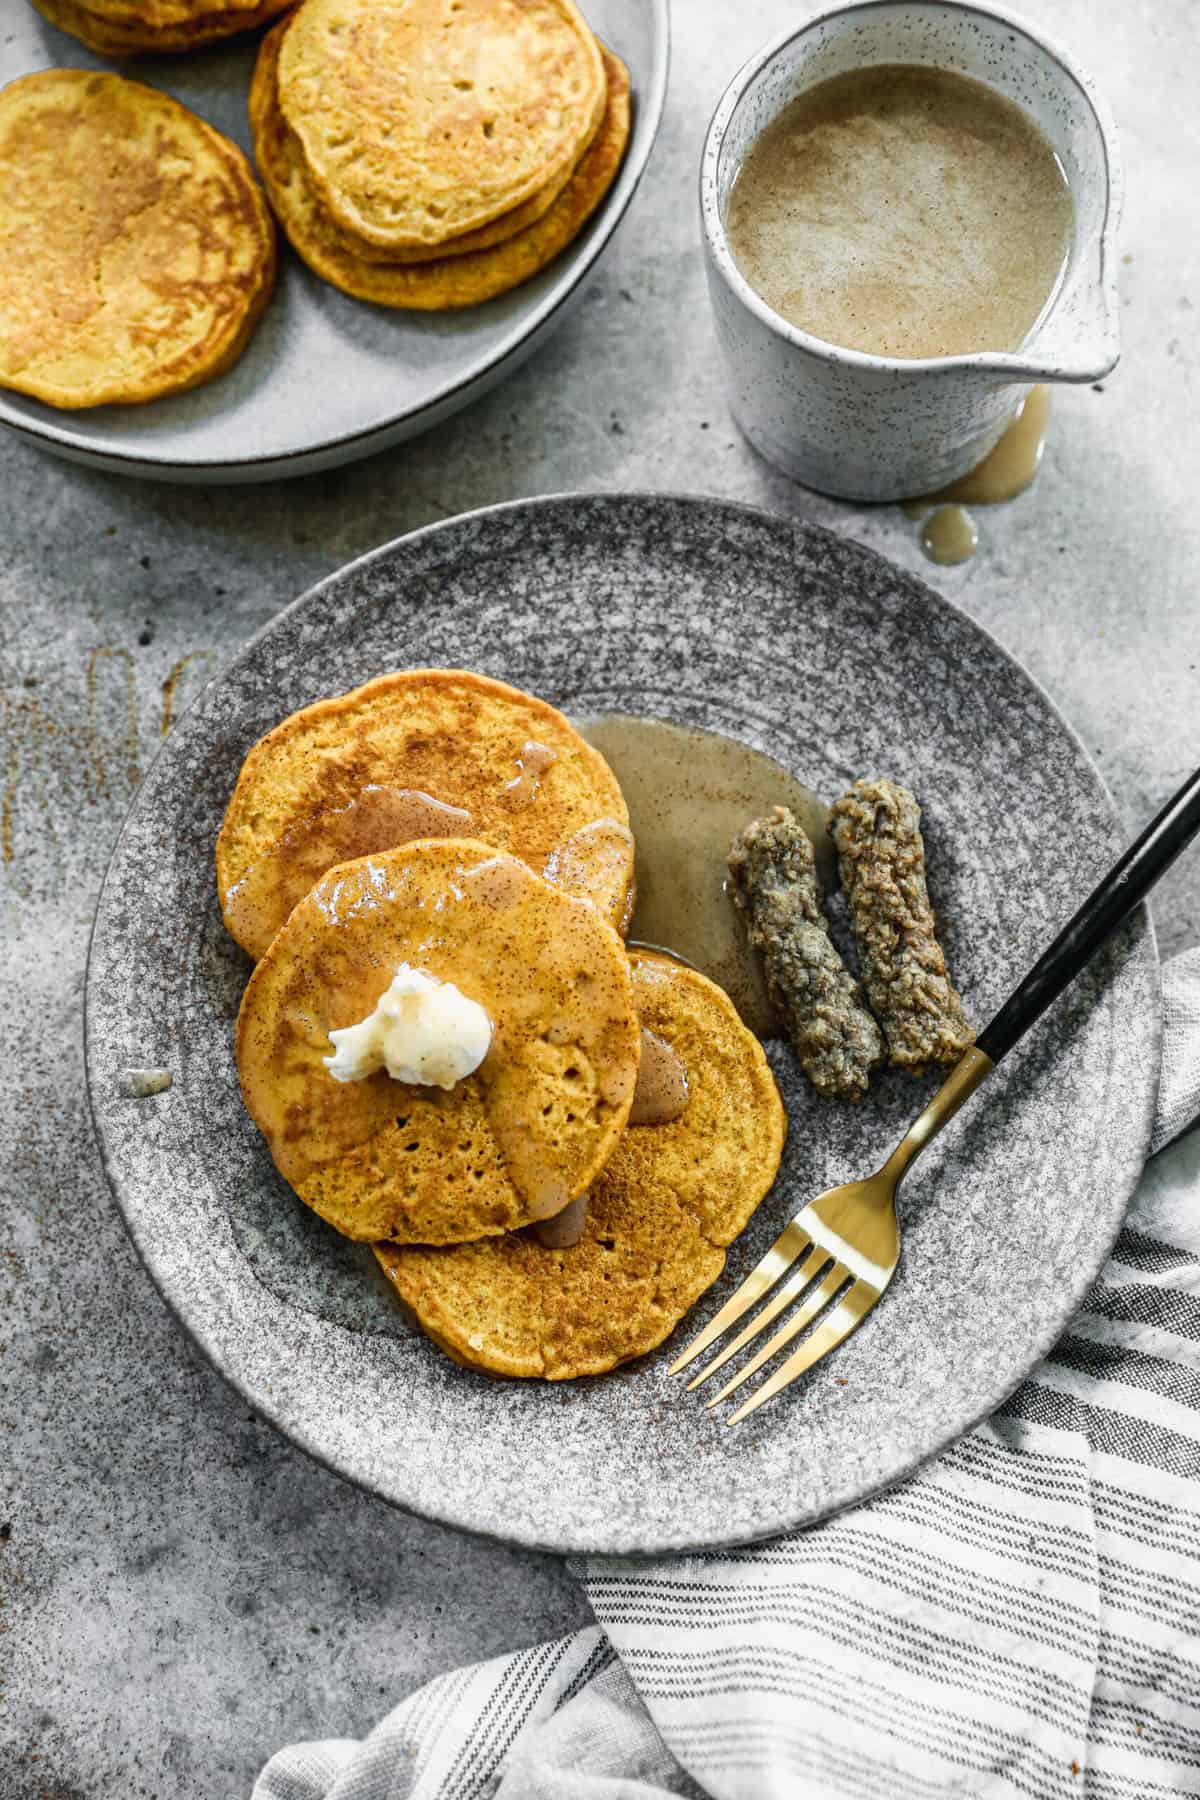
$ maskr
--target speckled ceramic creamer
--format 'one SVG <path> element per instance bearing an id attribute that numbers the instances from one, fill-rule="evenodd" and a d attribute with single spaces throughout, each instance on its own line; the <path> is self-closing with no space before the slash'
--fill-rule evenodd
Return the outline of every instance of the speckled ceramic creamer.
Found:
<path id="1" fill-rule="evenodd" d="M 994 446 L 1031 381 L 1088 383 L 1108 374 L 1120 355 L 1116 287 L 1116 234 L 1120 205 L 1120 167 L 1114 124 L 1092 81 L 1065 52 L 1028 25 L 1000 9 L 932 0 L 865 0 L 862 4 L 824 9 L 749 61 L 726 88 L 708 129 L 701 164 L 701 215 L 710 294 L 735 417 L 753 446 L 797 481 L 849 499 L 885 501 L 928 492 L 966 473 Z M 877 356 L 827 343 L 791 324 L 770 308 L 740 273 L 729 246 L 725 223 L 730 194 L 747 152 L 763 128 L 799 93 L 834 75 L 883 63 L 929 65 L 980 80 L 1023 107 L 1049 139 L 1065 170 L 1074 202 L 1074 230 L 1064 278 L 1020 349 L 917 360 Z"/>

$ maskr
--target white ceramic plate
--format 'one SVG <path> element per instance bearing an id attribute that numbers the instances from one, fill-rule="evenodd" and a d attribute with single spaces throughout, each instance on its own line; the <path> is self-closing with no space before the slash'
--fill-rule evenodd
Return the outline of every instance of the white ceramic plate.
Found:
<path id="1" fill-rule="evenodd" d="M 56 453 L 93 466 L 150 479 L 245 482 L 305 474 L 352 461 L 425 430 L 487 390 L 522 361 L 566 314 L 632 198 L 657 132 L 665 94 L 669 41 L 667 0 L 588 0 L 588 22 L 629 66 L 634 99 L 630 143 L 616 183 L 584 231 L 552 265 L 511 293 L 474 308 L 431 315 L 397 312 L 352 300 L 313 275 L 283 243 L 277 289 L 247 351 L 229 374 L 192 392 L 141 406 L 62 412 L 20 395 L 0 391 L 0 421 Z M 169 92 L 250 151 L 246 105 L 257 40 L 189 55 L 138 59 L 117 64 L 92 55 L 77 40 L 50 27 L 25 0 L 1 0 L 0 85 L 47 66 L 112 68 Z"/>

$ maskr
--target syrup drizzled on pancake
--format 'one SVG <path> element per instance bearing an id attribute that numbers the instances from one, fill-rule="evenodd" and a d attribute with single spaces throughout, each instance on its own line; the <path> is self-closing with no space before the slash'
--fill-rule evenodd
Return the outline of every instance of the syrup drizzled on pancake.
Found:
<path id="1" fill-rule="evenodd" d="M 675 1049 L 657 1033 L 643 1027 L 638 1075 L 628 1122 L 629 1126 L 653 1126 L 671 1123 L 682 1115 L 687 1105 L 689 1090 L 687 1069 Z M 584 1231 L 587 1212 L 587 1195 L 581 1195 L 552 1217 L 539 1221 L 530 1228 L 543 1248 L 570 1248 L 579 1241 Z"/>
<path id="2" fill-rule="evenodd" d="M 641 1036 L 641 1057 L 629 1122 L 630 1126 L 650 1126 L 670 1123 L 681 1116 L 687 1105 L 689 1090 L 687 1070 L 681 1058 L 667 1041 L 651 1030 L 643 1028 Z"/>
<path id="3" fill-rule="evenodd" d="M 617 935 L 591 905 L 553 888 L 516 859 L 469 840 L 423 840 L 337 866 L 293 910 L 253 974 L 238 1021 L 238 1061 L 248 1108 L 267 1137 L 279 1171 L 324 1218 L 351 1237 L 432 1244 L 506 1231 L 557 1213 L 590 1184 L 615 1147 L 632 1102 L 640 1053 L 629 965 Z M 476 1071 L 447 1091 L 402 1083 L 381 1072 L 344 1086 L 328 1078 L 329 1035 L 365 1019 L 401 962 L 455 986 L 484 1010 L 493 1027 L 489 1050 Z"/>
<path id="4" fill-rule="evenodd" d="M 471 816 L 465 809 L 447 804 L 421 791 L 370 785 L 344 807 L 309 816 L 291 827 L 263 861 L 252 866 L 227 897 L 226 922 L 233 935 L 261 957 L 279 924 L 331 866 L 418 839 L 470 835 Z"/>
<path id="5" fill-rule="evenodd" d="M 541 776 L 557 761 L 557 751 L 533 739 L 527 739 L 517 761 L 518 775 L 504 784 L 509 805 L 515 809 L 524 809 L 537 797 L 541 784 Z"/>
<path id="6" fill-rule="evenodd" d="M 627 876 L 633 850 L 633 837 L 629 827 L 612 818 L 602 818 L 574 832 L 551 852 L 542 870 L 545 879 L 571 893 L 590 899 L 603 911 L 607 911 L 609 898 Z M 614 920 L 622 936 L 628 931 L 634 905 L 634 889 L 631 882 L 627 887 L 626 901 L 620 920 Z"/>
<path id="7" fill-rule="evenodd" d="M 588 1197 L 585 1193 L 572 1201 L 557 1214 L 547 1219 L 540 1220 L 528 1228 L 543 1247 L 549 1249 L 561 1249 L 573 1247 L 583 1235 L 587 1214 Z"/>

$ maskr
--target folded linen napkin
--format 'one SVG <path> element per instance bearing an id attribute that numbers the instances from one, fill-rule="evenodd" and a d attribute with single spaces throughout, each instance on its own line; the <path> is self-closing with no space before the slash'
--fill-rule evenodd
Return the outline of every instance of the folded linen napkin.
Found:
<path id="1" fill-rule="evenodd" d="M 747 1550 L 643 1562 L 595 1559 L 576 1565 L 599 1624 L 564 1639 L 441 1676 L 394 1708 L 365 1739 L 302 1744 L 277 1753 L 255 1783 L 256 1800 L 696 1800 L 924 1800 L 971 1795 L 997 1800 L 1163 1800 L 1200 1793 L 1200 1131 L 1149 1163 L 1110 1261 L 1064 1339 L 1003 1408 L 902 1486 L 822 1525 Z M 1153 1149 L 1165 1147 L 1200 1116 L 1200 949 L 1175 959 L 1164 972 L 1164 1057 Z"/>

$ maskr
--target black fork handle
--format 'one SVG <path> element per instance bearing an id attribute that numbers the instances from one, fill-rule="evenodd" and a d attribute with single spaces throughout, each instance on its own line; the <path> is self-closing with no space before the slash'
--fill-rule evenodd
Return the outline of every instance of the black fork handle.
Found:
<path id="1" fill-rule="evenodd" d="M 1089 961 L 1115 929 L 1151 889 L 1200 829 L 1200 773 L 1197 769 L 1101 881 L 977 1039 L 978 1048 L 994 1062 L 999 1062 Z"/>

